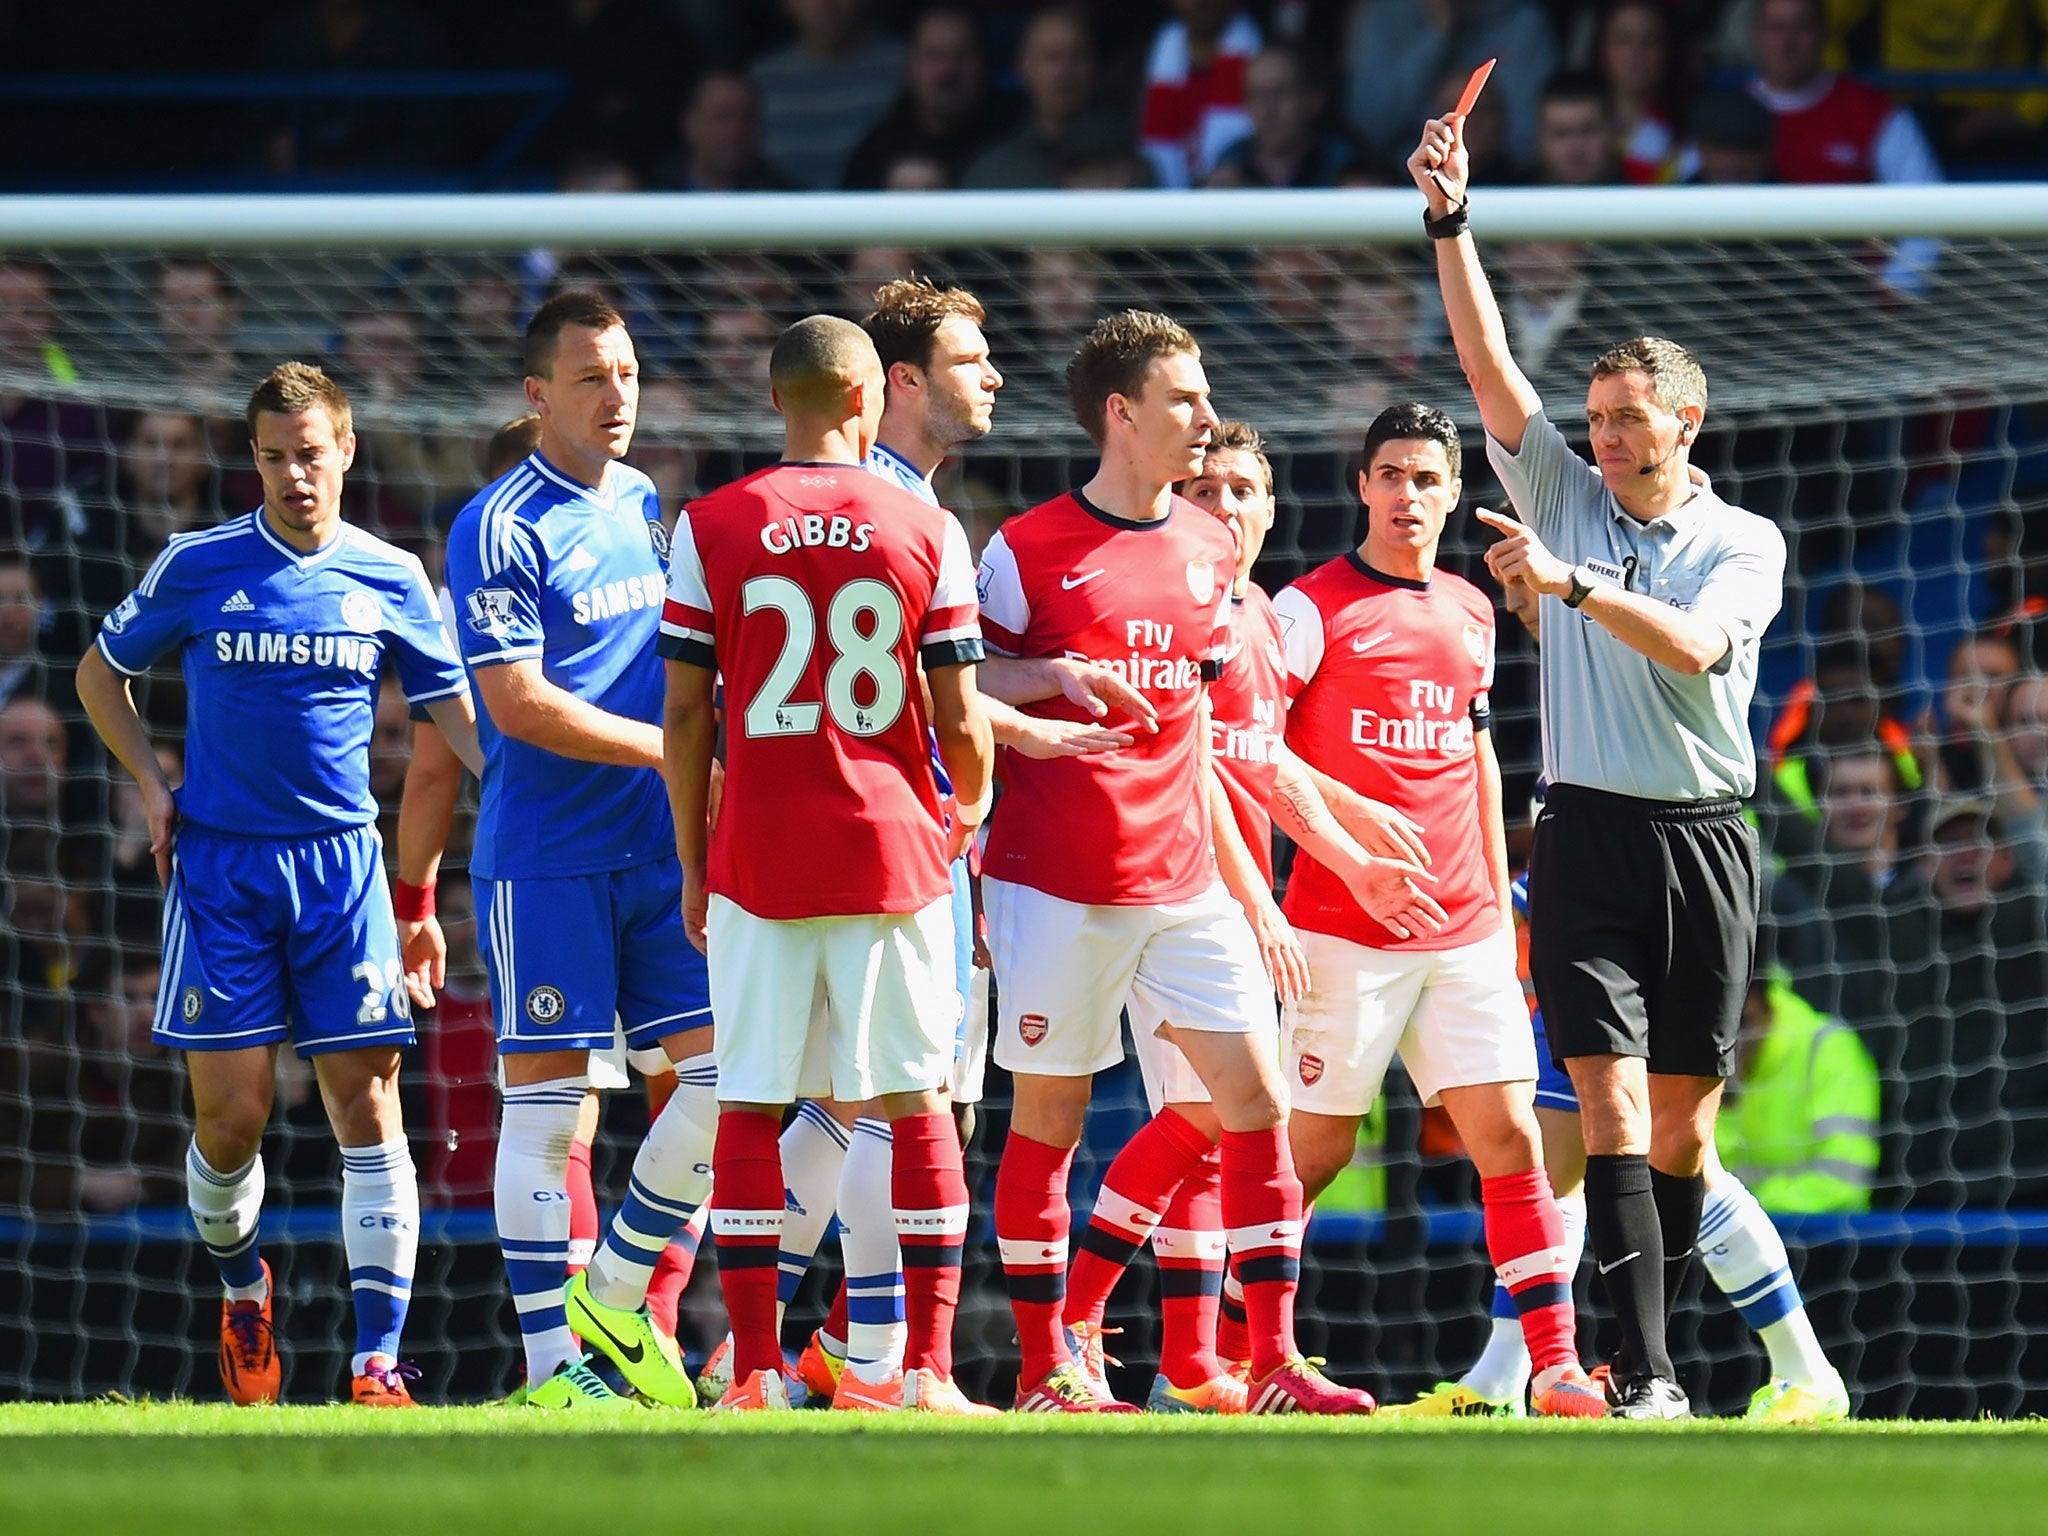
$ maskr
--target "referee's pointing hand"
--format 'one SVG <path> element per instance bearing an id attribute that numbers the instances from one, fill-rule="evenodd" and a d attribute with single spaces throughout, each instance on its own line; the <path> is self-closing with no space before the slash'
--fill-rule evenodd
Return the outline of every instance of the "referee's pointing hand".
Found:
<path id="1" fill-rule="evenodd" d="M 1571 566 L 1550 552 L 1527 524 L 1480 507 L 1475 514 L 1479 520 L 1505 536 L 1486 551 L 1485 560 L 1490 572 L 1505 586 L 1520 580 L 1539 594 L 1563 597 L 1572 591 Z"/>

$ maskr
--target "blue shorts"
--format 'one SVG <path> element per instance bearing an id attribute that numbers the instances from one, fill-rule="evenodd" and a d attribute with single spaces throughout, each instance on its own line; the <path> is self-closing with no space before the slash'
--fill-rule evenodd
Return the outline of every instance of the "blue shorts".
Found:
<path id="1" fill-rule="evenodd" d="M 1539 1065 L 1539 1071 L 1535 1091 L 1536 1107 L 1565 1111 L 1576 1115 L 1580 1108 L 1575 1088 L 1565 1069 L 1553 1059 L 1547 1040 L 1540 1009 L 1531 1014 Z"/>
<path id="2" fill-rule="evenodd" d="M 652 1049 L 661 1038 L 712 1022 L 706 959 L 688 941 L 680 914 L 680 863 L 671 855 L 622 870 L 564 877 L 474 882 L 477 919 L 489 961 L 499 1049 L 507 1054 L 611 1047 L 617 1018 L 630 1049 Z"/>
<path id="3" fill-rule="evenodd" d="M 179 832 L 163 917 L 163 965 L 152 1035 L 161 1044 L 189 1050 L 228 1050 L 290 1041 L 301 1056 L 368 1047 L 409 1047 L 414 1041 L 397 934 L 376 828 L 367 825 L 305 840 L 287 841 L 226 836 L 188 825 Z"/>

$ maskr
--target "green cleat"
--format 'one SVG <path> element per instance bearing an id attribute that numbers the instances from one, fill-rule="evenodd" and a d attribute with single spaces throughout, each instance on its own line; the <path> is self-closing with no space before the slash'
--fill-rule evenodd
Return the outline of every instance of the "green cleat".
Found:
<path id="1" fill-rule="evenodd" d="M 636 1411 L 634 1399 L 615 1393 L 582 1359 L 565 1363 L 547 1380 L 526 1390 L 525 1407 L 555 1410 L 614 1412 Z"/>
<path id="2" fill-rule="evenodd" d="M 1385 1405 L 1379 1409 L 1380 1416 L 1399 1418 L 1464 1417 L 1515 1418 L 1526 1416 L 1521 1402 L 1497 1403 L 1485 1398 L 1463 1383 L 1441 1382 L 1409 1403 Z"/>
<path id="3" fill-rule="evenodd" d="M 599 1303 L 590 1293 L 586 1274 L 580 1271 L 568 1281 L 563 1294 L 569 1327 L 581 1340 L 607 1357 L 643 1402 L 666 1407 L 696 1407 L 699 1399 L 674 1342 L 654 1326 L 645 1307 L 632 1311 Z"/>
<path id="4" fill-rule="evenodd" d="M 1821 1390 L 1796 1386 L 1783 1378 L 1772 1378 L 1753 1395 L 1745 1416 L 1748 1420 L 1781 1424 L 1813 1424 L 1845 1421 L 1850 1417 L 1851 1406 L 1845 1385 L 1838 1375 Z"/>

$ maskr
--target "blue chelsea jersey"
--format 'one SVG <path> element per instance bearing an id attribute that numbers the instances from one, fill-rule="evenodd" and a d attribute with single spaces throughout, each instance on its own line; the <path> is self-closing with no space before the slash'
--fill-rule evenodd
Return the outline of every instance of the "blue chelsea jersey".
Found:
<path id="1" fill-rule="evenodd" d="M 933 506 L 941 505 L 929 478 L 899 454 L 877 442 L 871 446 L 864 461 L 864 468 Z M 932 739 L 931 761 L 940 795 L 952 795 L 952 785 L 937 747 L 935 734 Z"/>
<path id="2" fill-rule="evenodd" d="M 185 783 L 178 797 L 182 818 L 214 832 L 262 838 L 304 839 L 375 822 L 378 808 L 369 786 L 369 754 L 381 669 L 390 660 L 409 701 L 416 705 L 465 692 L 466 681 L 441 624 L 440 613 L 418 558 L 346 523 L 332 540 L 311 554 L 298 551 L 274 534 L 259 510 L 214 528 L 173 537 L 134 592 L 105 617 L 95 644 L 116 670 L 133 677 L 175 651 L 180 657 L 188 698 Z"/>
<path id="3" fill-rule="evenodd" d="M 526 659 L 539 662 L 547 682 L 620 717 L 658 725 L 664 697 L 664 669 L 654 647 L 666 588 L 667 541 L 657 491 L 644 474 L 614 462 L 599 490 L 579 484 L 535 453 L 476 495 L 457 517 L 448 538 L 446 570 L 459 646 L 470 670 Z M 582 762 L 503 735 L 478 696 L 479 733 L 486 761 L 473 870 L 490 879 L 544 878 L 618 870 L 674 853 L 673 827 L 663 782 L 656 770 Z"/>

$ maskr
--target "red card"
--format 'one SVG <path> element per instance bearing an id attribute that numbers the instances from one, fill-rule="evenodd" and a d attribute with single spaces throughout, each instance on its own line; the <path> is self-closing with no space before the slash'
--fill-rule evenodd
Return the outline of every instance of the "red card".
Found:
<path id="1" fill-rule="evenodd" d="M 1489 58 L 1474 70 L 1463 90 L 1454 109 L 1454 114 L 1460 116 L 1470 114 L 1498 60 Z"/>

